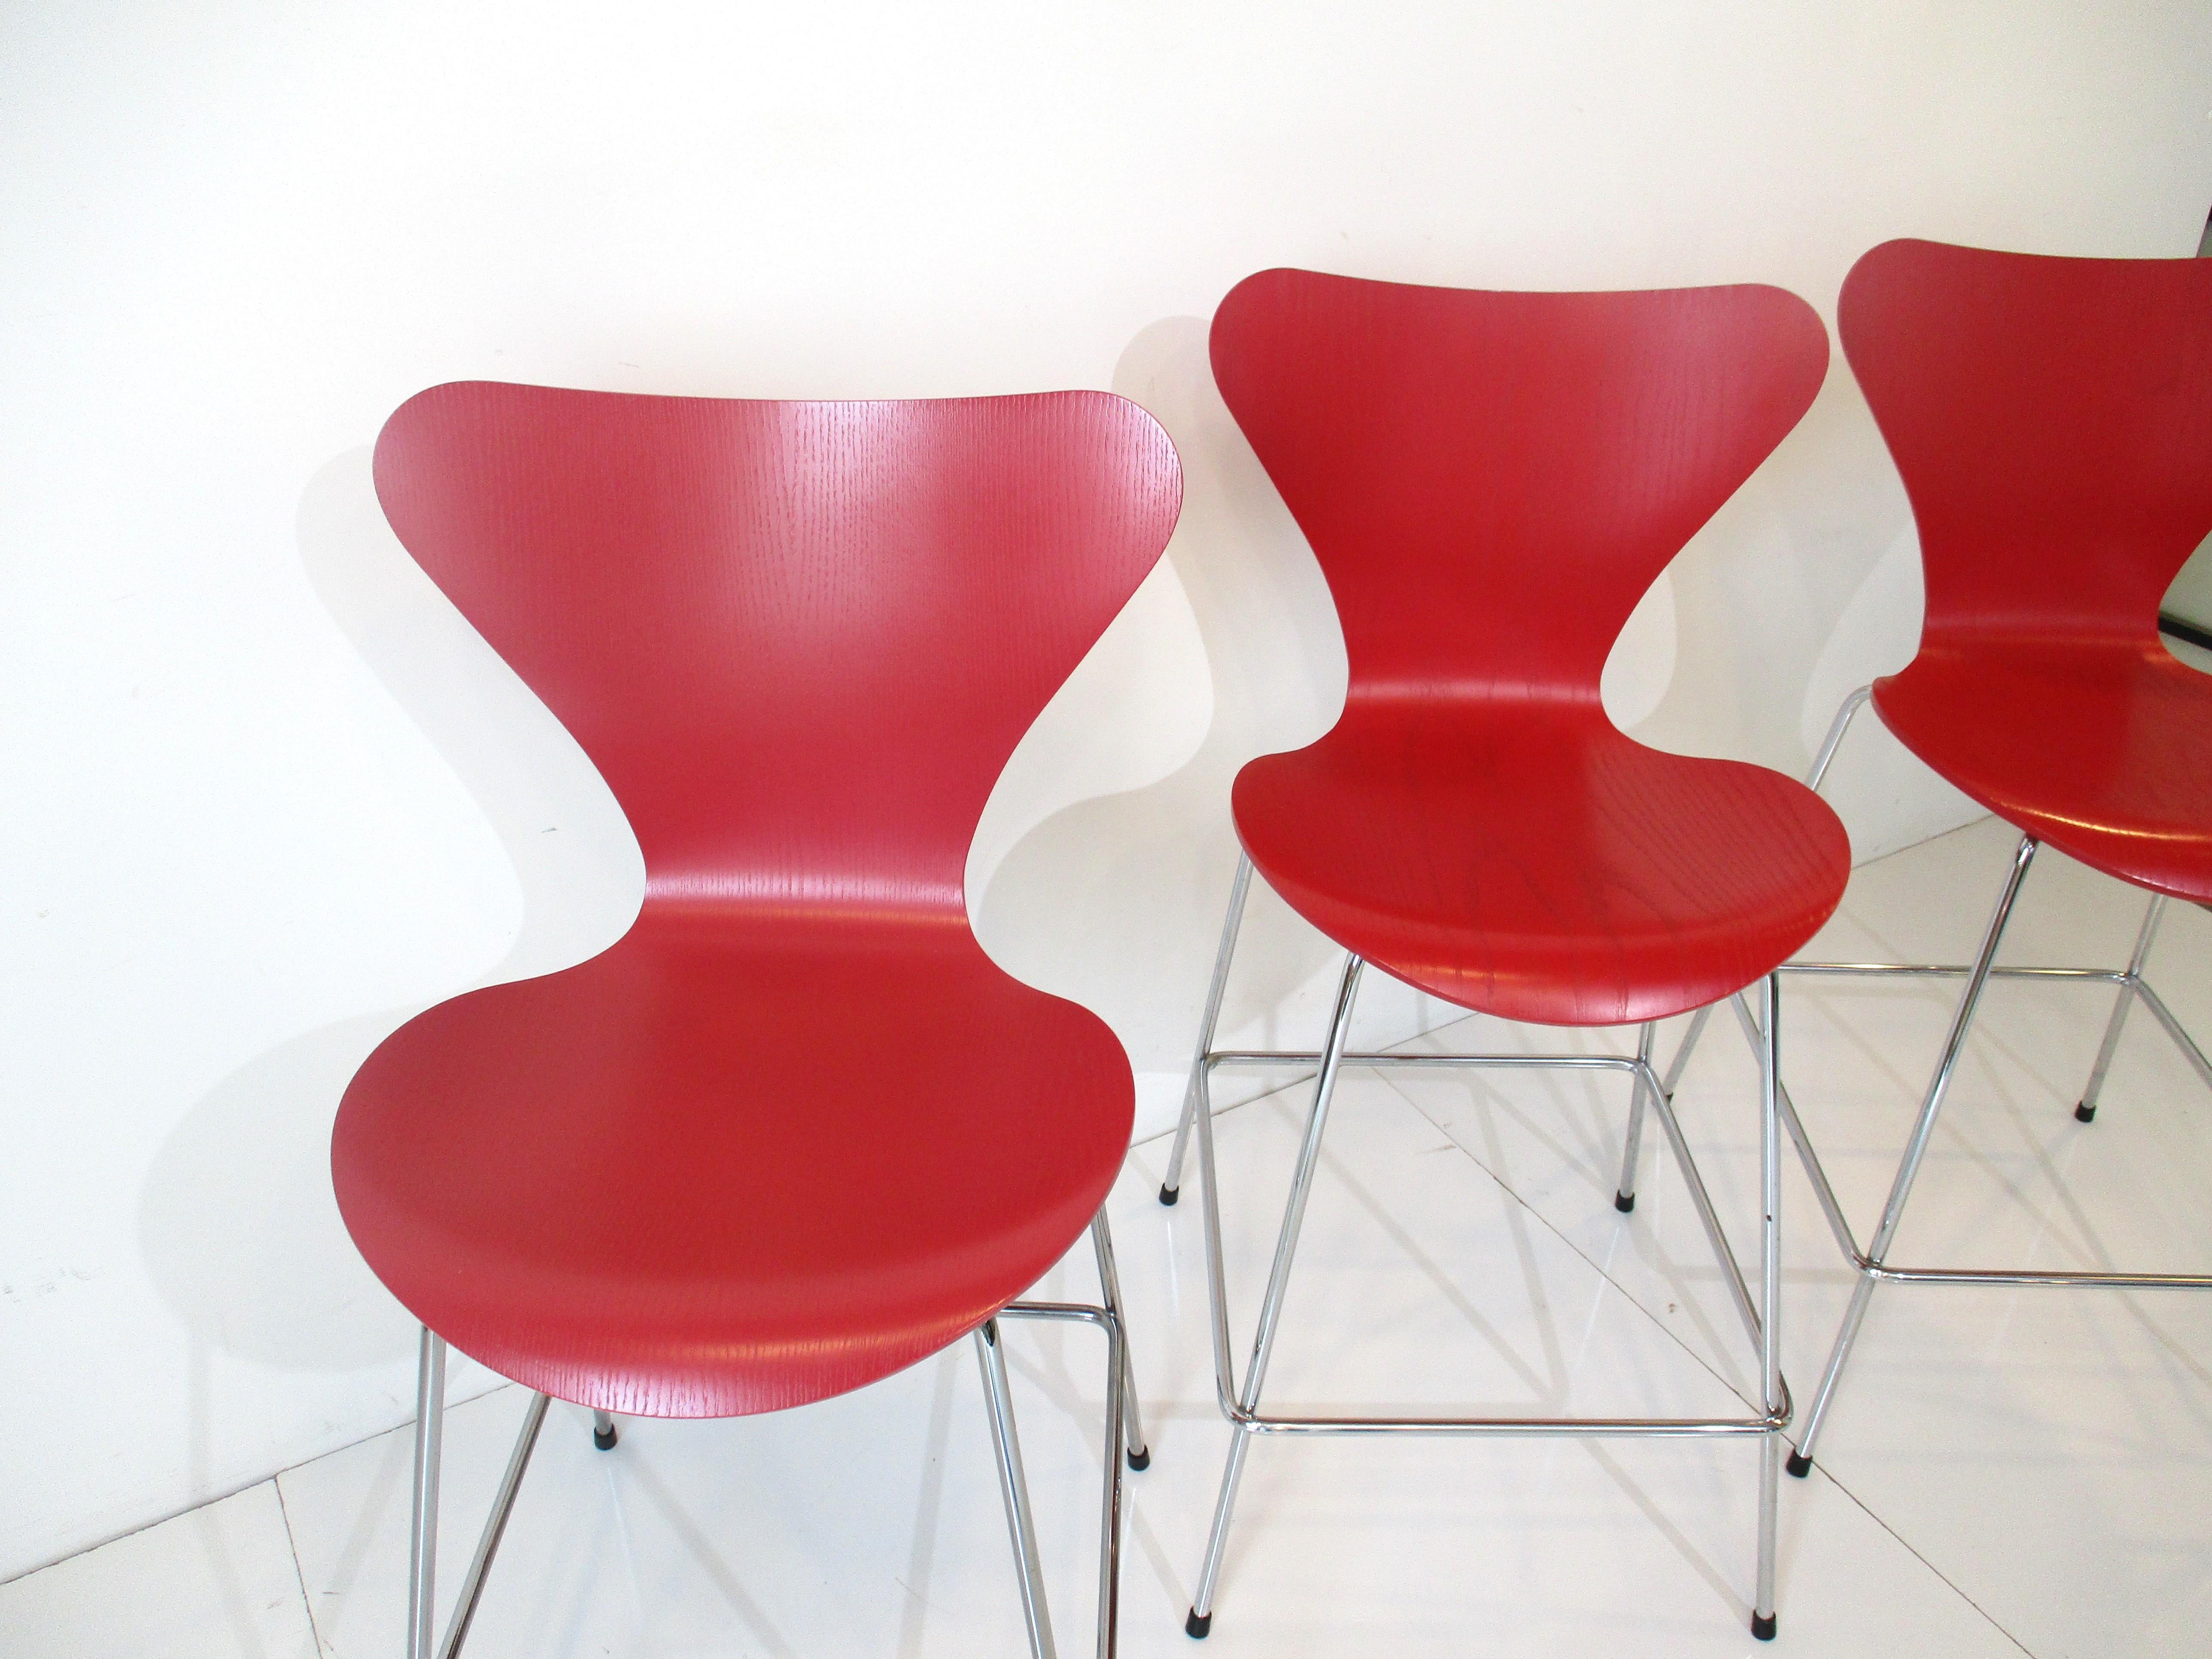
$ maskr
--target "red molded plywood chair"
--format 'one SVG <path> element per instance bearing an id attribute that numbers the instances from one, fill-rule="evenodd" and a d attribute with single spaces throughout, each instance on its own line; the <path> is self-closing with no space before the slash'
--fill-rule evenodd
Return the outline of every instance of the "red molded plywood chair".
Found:
<path id="1" fill-rule="evenodd" d="M 773 1411 L 860 1388 L 975 1333 L 1034 1649 L 1052 1651 L 997 1329 L 1004 1315 L 1085 1320 L 1103 1328 L 1110 1352 L 1099 1650 L 1113 1646 L 1121 1437 L 1143 1467 L 1103 1201 L 1123 1158 L 1133 1114 L 1131 1068 L 1109 1028 L 1085 1010 L 1009 978 L 978 947 L 965 913 L 963 865 L 986 797 L 1023 732 L 1158 559 L 1178 512 L 1181 474 L 1169 439 L 1134 404 L 1099 392 L 878 404 L 738 402 L 459 383 L 426 391 L 392 416 L 375 452 L 378 494 L 408 550 L 584 746 L 629 817 L 648 871 L 642 912 L 615 946 L 566 972 L 464 994 L 410 1020 L 370 1056 L 346 1092 L 333 1138 L 333 1178 L 345 1221 L 370 1266 L 423 1323 L 410 1654 L 428 1655 L 444 1344 L 538 1391 L 441 1652 L 463 1638 L 550 1395 L 594 1408 L 600 1445 L 613 1444 L 613 1413 L 702 1418 Z M 1097 1247 L 1103 1306 L 1014 1303 L 1088 1228 Z"/>
<path id="2" fill-rule="evenodd" d="M 2178 661 L 2159 641 L 2156 614 L 2166 588 L 2212 526 L 2212 260 L 2055 258 L 1899 240 L 1863 255 L 1845 281 L 1838 314 L 1844 347 L 1902 475 L 1918 528 L 1927 599 L 1921 647 L 1909 666 L 1846 699 L 1814 767 L 1815 785 L 1856 711 L 1870 698 L 1886 726 L 1939 774 L 2022 833 L 1991 920 L 1972 965 L 1802 963 L 1792 972 L 1963 977 L 1964 991 L 1872 1241 L 1861 1250 L 1815 1164 L 1808 1162 L 1833 1231 L 1861 1274 L 1790 1468 L 1802 1475 L 1877 1281 L 2209 1288 L 2212 1276 L 1897 1267 L 1887 1256 L 1984 984 L 1990 976 L 2085 981 L 2117 986 L 2117 1001 L 2075 1115 L 2090 1122 L 2130 1006 L 2142 1001 L 2209 1085 L 2212 1068 L 2143 975 L 2166 900 L 2212 901 L 2212 679 Z M 2044 842 L 2153 895 L 2127 969 L 1996 968 L 1991 964 L 2031 859 Z"/>
<path id="3" fill-rule="evenodd" d="M 1774 1480 L 1789 1401 L 1778 1364 L 1777 1054 L 1770 972 L 1815 932 L 1841 898 L 1850 864 L 1846 837 L 1834 814 L 1797 782 L 1753 765 L 1658 753 L 1616 731 L 1599 702 L 1601 665 L 1635 604 L 1673 556 L 1797 422 L 1823 380 L 1827 343 L 1804 302 L 1771 287 L 1583 294 L 1468 293 L 1276 270 L 1249 278 L 1225 299 L 1212 325 L 1212 359 L 1224 397 L 1312 545 L 1341 618 L 1351 677 L 1342 718 L 1312 746 L 1253 761 L 1237 779 L 1232 807 L 1243 851 L 1163 1201 L 1175 1202 L 1185 1139 L 1196 1127 L 1212 1286 L 1218 1392 L 1236 1432 L 1188 1629 L 1204 1636 L 1243 1462 L 1254 1435 L 1313 1432 L 1755 1435 L 1765 1453 L 1753 1632 L 1773 1634 Z M 1462 1006 L 1516 1019 L 1577 1026 L 1643 1024 L 1634 1056 L 1453 1056 L 1456 1063 L 1613 1067 L 1632 1074 L 1636 1103 L 1619 1207 L 1632 1205 L 1635 1130 L 1646 1102 L 1661 1118 L 1759 1357 L 1765 1397 L 1749 1416 L 1719 1419 L 1291 1419 L 1261 1413 L 1259 1398 L 1339 1067 L 1407 1062 L 1405 1056 L 1346 1053 L 1349 1017 L 1364 963 Z M 1756 1305 L 1737 1268 L 1651 1062 L 1653 1021 L 1723 1000 L 1756 982 L 1765 986 L 1763 1292 Z M 1317 1062 L 1316 1092 L 1243 1383 L 1229 1363 L 1207 1081 L 1214 1066 Z M 1216 1053 L 1210 1045 L 1252 870 L 1349 954 L 1326 1048 L 1312 1056 Z"/>

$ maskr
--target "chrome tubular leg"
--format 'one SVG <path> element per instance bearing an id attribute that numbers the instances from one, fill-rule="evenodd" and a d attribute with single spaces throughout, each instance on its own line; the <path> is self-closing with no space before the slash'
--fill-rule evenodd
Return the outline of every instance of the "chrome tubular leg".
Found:
<path id="1" fill-rule="evenodd" d="M 1103 1208 L 1095 1218 L 1091 1228 L 1104 1307 L 1115 1318 L 1118 1335 L 1115 1340 L 1120 1380 L 1122 1421 L 1126 1434 L 1126 1455 L 1130 1469 L 1140 1471 L 1149 1467 L 1150 1455 L 1143 1429 L 1113 1247 L 1106 1214 Z"/>
<path id="2" fill-rule="evenodd" d="M 1873 688 L 1870 684 L 1854 690 L 1843 702 L 1804 781 L 1807 787 L 1817 792 L 1856 714 L 1869 700 Z M 1698 1011 L 1669 1067 L 1661 1091 L 1671 1098 L 1681 1072 L 1702 1036 L 1711 1010 L 1710 1006 Z M 1632 1160 L 1625 1175 L 1620 1194 L 1632 1203 L 1633 1189 L 1627 1179 L 1633 1175 Z M 1617 1206 L 1625 1209 L 1630 1206 L 1617 1202 Z M 1632 1115 L 1632 1134 L 1636 1119 Z"/>
<path id="3" fill-rule="evenodd" d="M 2136 996 L 2157 1020 L 2208 1088 L 2212 1088 L 2212 1061 L 2208 1060 L 2202 1049 L 2180 1024 L 2148 981 L 2137 981 L 2136 988 Z"/>
<path id="4" fill-rule="evenodd" d="M 1784 1396 L 1780 1364 L 1779 1329 L 1781 1280 L 1780 1219 L 1781 1183 L 1779 1108 L 1780 1039 L 1780 975 L 1771 973 L 1764 981 L 1760 1091 L 1762 1221 L 1762 1304 L 1759 1340 L 1765 1407 L 1770 1413 L 1780 1411 Z M 1771 1640 L 1776 1633 L 1775 1588 L 1781 1431 L 1778 1427 L 1763 1436 L 1756 1584 L 1751 1629 L 1756 1639 Z"/>
<path id="5" fill-rule="evenodd" d="M 1762 1318 L 1752 1299 L 1741 1272 L 1668 1098 L 1662 1094 L 1654 1105 L 1708 1240 L 1752 1343 L 1755 1346 L 1761 1340 Z"/>
<path id="6" fill-rule="evenodd" d="M 1963 991 L 1936 1067 L 1866 1256 L 1877 1267 L 1884 1262 L 1924 1152 L 2010 915 L 2039 844 L 2033 837 L 2023 835 Z M 1875 1280 L 1863 1271 L 1807 1417 L 1797 1451 L 1789 1460 L 1790 1473 L 1801 1478 L 1809 1472 L 1819 1433 L 1864 1317 Z"/>
<path id="7" fill-rule="evenodd" d="M 593 1413 L 593 1443 L 596 1449 L 602 1450 L 611 1450 L 617 1444 L 618 1432 L 612 1414 L 604 1410 L 595 1410 Z"/>
<path id="8" fill-rule="evenodd" d="M 1659 1093 L 1670 1101 L 1674 1094 L 1691 1054 L 1711 1016 L 1715 1004 L 1696 1011 L 1683 1042 L 1661 1081 Z"/>
<path id="9" fill-rule="evenodd" d="M 1670 1103 L 1680 1078 L 1712 1014 L 1712 1004 L 1697 1011 L 1657 1090 L 1659 1096 Z M 1636 1147 L 1640 1137 L 1644 1097 L 1639 1091 L 1632 1103 L 1630 1150 L 1624 1160 L 1623 1184 L 1617 1193 L 1615 1207 L 1626 1211 L 1632 1207 L 1635 1189 L 1628 1183 L 1635 1175 Z"/>
<path id="10" fill-rule="evenodd" d="M 455 1659 L 465 1641 L 481 1598 L 484 1580 L 501 1541 L 550 1404 L 550 1395 L 538 1392 L 532 1399 L 477 1547 L 463 1583 L 459 1600 L 439 1651 L 440 1659 Z"/>
<path id="11" fill-rule="evenodd" d="M 1109 1308 L 1104 1328 L 1109 1346 L 1107 1370 L 1107 1415 L 1103 1450 L 1104 1483 L 1096 1659 L 1115 1659 L 1118 1641 L 1118 1600 L 1122 1499 L 1121 1455 L 1128 1440 L 1142 1440 L 1134 1425 L 1135 1397 L 1128 1386 L 1129 1365 L 1126 1330 L 1116 1310 Z M 1132 1454 L 1132 1467 L 1144 1468 Z"/>
<path id="12" fill-rule="evenodd" d="M 1240 1431 L 1233 1433 L 1229 1455 L 1210 1530 L 1200 1582 L 1186 1620 L 1186 1634 L 1200 1640 L 1209 1634 L 1212 1614 L 1211 1605 L 1244 1461 L 1252 1437 Z"/>
<path id="13" fill-rule="evenodd" d="M 1785 1085 L 1778 1079 L 1776 1093 L 1782 1124 L 1797 1152 L 1798 1157 L 1841 1251 L 1849 1261 L 1857 1260 L 1857 1248 L 1832 1187 L 1796 1114 Z M 1764 1038 L 1759 1026 L 1740 992 L 1730 1001 L 1755 1057 L 1763 1054 Z"/>
<path id="14" fill-rule="evenodd" d="M 998 1320 L 986 1321 L 975 1334 L 1003 1498 L 1021 1583 L 1024 1610 L 1033 1659 L 1056 1659 L 1036 1536 L 1012 1410 Z"/>
<path id="15" fill-rule="evenodd" d="M 447 1348 L 443 1340 L 424 1326 L 421 1334 L 418 1360 L 417 1413 L 414 1449 L 409 1592 L 408 1659 L 433 1659 L 434 1573 Z"/>
<path id="16" fill-rule="evenodd" d="M 1649 1084 L 1650 1062 L 1656 1032 L 1656 1022 L 1644 1022 L 1640 1029 L 1637 1059 L 1638 1066 L 1633 1088 L 1626 1135 L 1622 1171 L 1614 1201 L 1616 1209 L 1626 1214 L 1634 1207 L 1638 1160 L 1645 1106 L 1645 1092 Z"/>
<path id="17" fill-rule="evenodd" d="M 1850 692 L 1839 708 L 1827 734 L 1805 780 L 1807 787 L 1818 792 L 1827 770 L 1855 715 L 1870 697 L 1873 688 L 1870 684 Z"/>
<path id="18" fill-rule="evenodd" d="M 1334 1088 L 1346 1044 L 1364 960 L 1354 953 L 1347 957 L 1317 1079 L 1315 1101 L 1300 1152 L 1263 1302 L 1247 1374 L 1238 1396 L 1241 1407 L 1247 1412 L 1257 1409 Z M 1185 1628 L 1192 1637 L 1204 1637 L 1210 1629 L 1212 1596 L 1249 1437 L 1240 1430 L 1234 1433 L 1198 1587 Z"/>
<path id="19" fill-rule="evenodd" d="M 1210 1053 L 1235 945 L 1249 892 L 1253 867 L 1249 858 L 1241 852 L 1207 998 L 1202 1016 L 1183 1108 L 1166 1174 L 1159 1195 L 1163 1205 L 1173 1205 L 1177 1200 L 1182 1170 L 1194 1117 L 1200 1109 L 1211 1109 L 1206 1060 Z"/>
<path id="20" fill-rule="evenodd" d="M 1803 1479 L 1810 1474 L 1818 1433 L 1824 1425 L 1827 1408 L 1850 1352 L 1858 1335 L 1876 1280 L 1863 1273 L 1854 1285 L 1852 1296 L 1804 1421 L 1798 1449 L 1790 1455 L 1785 1467 L 1793 1477 Z"/>
<path id="21" fill-rule="evenodd" d="M 2162 893 L 2151 898 L 2124 981 L 2117 991 L 2115 1004 L 2089 1079 L 2074 1113 L 2078 1121 L 2086 1123 L 2094 1121 L 2100 1093 L 2118 1046 L 2129 1008 L 2136 1000 L 2136 987 L 2141 982 L 2148 957 L 2168 900 Z"/>

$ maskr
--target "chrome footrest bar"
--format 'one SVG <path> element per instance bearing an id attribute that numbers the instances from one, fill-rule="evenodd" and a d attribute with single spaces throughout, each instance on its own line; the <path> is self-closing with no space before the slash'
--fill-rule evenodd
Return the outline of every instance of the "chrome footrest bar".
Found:
<path id="1" fill-rule="evenodd" d="M 1344 1416 L 1297 1417 L 1237 1412 L 1228 1413 L 1231 1424 L 1244 1433 L 1259 1436 L 1414 1434 L 1442 1437 L 1551 1437 L 1563 1436 L 1672 1438 L 1762 1435 L 1784 1430 L 1790 1420 L 1791 1408 L 1785 1383 L 1784 1402 L 1778 1412 L 1754 1418 L 1712 1419 L 1695 1418 L 1367 1418 Z"/>
<path id="2" fill-rule="evenodd" d="M 1844 976 L 1897 976 L 1926 978 L 1967 978 L 1973 971 L 1972 964 L 1922 964 L 1829 962 L 1784 962 L 1775 971 L 1783 975 L 1814 975 Z M 1994 979 L 2082 981 L 2117 984 L 2128 981 L 2127 970 L 2041 966 L 1993 967 L 1984 977 Z"/>
<path id="3" fill-rule="evenodd" d="M 1339 1059 L 1342 1066 L 1379 1068 L 1401 1067 L 1492 1067 L 1504 1069 L 1600 1069 L 1651 1072 L 1648 1063 L 1633 1055 L 1419 1054 L 1393 1051 L 1347 1051 Z M 1203 1064 L 1208 1072 L 1224 1066 L 1262 1067 L 1316 1066 L 1324 1056 L 1316 1051 L 1214 1051 L 1205 1055 Z"/>
<path id="4" fill-rule="evenodd" d="M 1859 1272 L 1872 1280 L 1975 1285 L 2044 1285 L 2058 1287 L 2154 1290 L 2212 1290 L 2212 1274 L 2162 1274 L 2097 1272 L 1899 1267 L 1855 1254 L 1855 1265 Z"/>

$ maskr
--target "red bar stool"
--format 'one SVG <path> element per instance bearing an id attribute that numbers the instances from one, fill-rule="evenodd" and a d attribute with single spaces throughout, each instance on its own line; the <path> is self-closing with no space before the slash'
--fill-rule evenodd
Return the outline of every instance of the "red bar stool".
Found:
<path id="1" fill-rule="evenodd" d="M 2053 258 L 1899 240 L 1864 254 L 1845 280 L 1838 314 L 1843 345 L 1905 483 L 1920 536 L 1927 604 L 1920 650 L 1905 670 L 1851 694 L 1835 720 L 1809 780 L 1816 787 L 1857 710 L 1870 700 L 1885 726 L 1920 760 L 2021 833 L 1990 922 L 1972 964 L 1790 963 L 1785 974 L 1962 978 L 1965 986 L 1874 1235 L 1862 1249 L 1801 1131 L 1798 1143 L 1833 1234 L 1860 1275 L 1789 1468 L 1803 1476 L 1876 1285 L 1881 1282 L 2212 1289 L 2212 1275 L 1904 1267 L 1889 1252 L 1984 987 L 1990 978 L 2077 981 L 2116 987 L 2116 1002 L 2074 1115 L 2089 1124 L 2130 1006 L 2142 1005 L 2210 1086 L 2212 1066 L 2144 976 L 2148 957 L 2168 898 L 2212 902 L 2212 679 L 2178 661 L 2160 641 L 2155 617 L 2166 588 L 2212 525 L 2212 260 Z M 2023 880 L 2041 844 L 2150 892 L 2148 911 L 2125 969 L 1992 966 Z"/>
<path id="2" fill-rule="evenodd" d="M 641 914 L 615 946 L 567 971 L 460 995 L 409 1021 L 369 1057 L 346 1091 L 333 1136 L 332 1176 L 346 1225 L 377 1275 L 421 1321 L 409 1655 L 429 1656 L 446 1343 L 537 1391 L 439 1655 L 460 1647 L 551 1397 L 594 1409 L 598 1444 L 615 1444 L 614 1413 L 713 1418 L 778 1410 L 857 1389 L 975 1334 L 1033 1653 L 1054 1652 L 998 1328 L 1010 1316 L 1089 1322 L 1106 1338 L 1106 1437 L 1097 1651 L 1115 1649 L 1121 1458 L 1145 1466 L 1103 1201 L 1124 1158 L 1134 1103 L 1130 1065 L 1109 1029 L 1084 1008 L 1016 982 L 984 956 L 967 921 L 963 866 L 988 792 L 1023 732 L 1157 561 L 1178 513 L 1181 474 L 1166 434 L 1133 403 L 1094 392 L 901 403 L 772 403 L 632 396 L 478 383 L 434 387 L 394 414 L 375 451 L 378 495 L 408 550 L 584 746 L 629 817 L 648 871 Z M 1014 1301 L 1089 1230 L 1102 1283 L 1099 1305 Z"/>
<path id="3" fill-rule="evenodd" d="M 1616 731 L 1599 702 L 1602 664 L 1633 606 L 1672 557 L 1799 421 L 1826 373 L 1826 337 L 1809 307 L 1771 287 L 1580 294 L 1468 293 L 1277 270 L 1251 277 L 1227 295 L 1212 324 L 1212 359 L 1223 395 L 1313 547 L 1340 612 L 1351 672 L 1343 716 L 1316 744 L 1248 764 L 1233 789 L 1240 863 L 1162 1201 L 1176 1202 L 1186 1142 L 1197 1132 L 1219 1403 L 1236 1430 L 1187 1631 L 1205 1636 L 1243 1462 L 1255 1437 L 1329 1434 L 1755 1437 L 1763 1453 L 1753 1632 L 1774 1635 L 1775 1482 L 1790 1407 L 1778 1363 L 1778 1026 L 1771 971 L 1814 933 L 1839 902 L 1850 869 L 1847 838 L 1832 811 L 1797 782 L 1753 765 L 1658 753 Z M 1617 1069 L 1660 1119 L 1757 1354 L 1765 1398 L 1750 1414 L 1726 1419 L 1295 1418 L 1261 1411 L 1261 1394 L 1334 1086 L 1342 1066 L 1402 1064 Z M 1762 992 L 1762 1261 L 1756 1301 L 1738 1268 L 1652 1063 L 1654 1023 L 1756 985 Z M 1314 1063 L 1319 1076 L 1244 1378 L 1231 1363 L 1209 1091 L 1217 1066 Z M 1311 1055 L 1215 1051 L 1212 1034 L 1254 871 L 1348 954 L 1325 1048 Z M 1642 1025 L 1634 1055 L 1410 1056 L 1346 1051 L 1357 987 L 1368 964 L 1437 997 L 1510 1019 L 1571 1026 Z M 1633 1204 L 1634 1130 L 1618 1207 Z"/>

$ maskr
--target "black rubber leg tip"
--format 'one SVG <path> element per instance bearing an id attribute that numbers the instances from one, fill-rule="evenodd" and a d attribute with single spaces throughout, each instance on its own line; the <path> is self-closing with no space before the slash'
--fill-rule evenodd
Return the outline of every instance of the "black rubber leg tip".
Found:
<path id="1" fill-rule="evenodd" d="M 1635 1195 L 1632 1194 L 1622 1194 L 1617 1192 L 1613 1202 L 1616 1210 L 1624 1213 L 1632 1212 L 1635 1205 Z"/>
<path id="2" fill-rule="evenodd" d="M 1808 1475 L 1813 1467 L 1812 1461 L 1800 1453 L 1792 1451 L 1786 1458 L 1785 1466 L 1788 1473 L 1795 1478 L 1804 1479 Z"/>
<path id="3" fill-rule="evenodd" d="M 594 1427 L 592 1437 L 594 1447 L 602 1451 L 613 1449 L 618 1443 L 618 1431 L 611 1426 L 603 1432 Z"/>
<path id="4" fill-rule="evenodd" d="M 1774 1614 L 1760 1615 L 1754 1613 L 1751 1622 L 1751 1631 L 1755 1638 L 1761 1641 L 1771 1641 L 1774 1639 L 1777 1632 L 1777 1620 Z"/>
<path id="5" fill-rule="evenodd" d="M 1164 1183 L 1159 1191 L 1159 1201 L 1163 1206 L 1172 1206 L 1176 1204 L 1179 1194 L 1178 1188 Z"/>
<path id="6" fill-rule="evenodd" d="M 2097 1109 L 2095 1106 L 2086 1103 L 2077 1103 L 2074 1115 L 2077 1121 L 2087 1124 L 2094 1121 Z"/>
<path id="7" fill-rule="evenodd" d="M 1211 1613 L 1201 1616 L 1194 1608 L 1188 1614 L 1186 1620 L 1186 1634 L 1194 1639 L 1202 1639 L 1209 1634 L 1212 1618 Z"/>
<path id="8" fill-rule="evenodd" d="M 1132 1471 L 1141 1472 L 1148 1468 L 1152 1460 L 1148 1449 L 1142 1449 L 1127 1453 L 1127 1465 Z"/>

